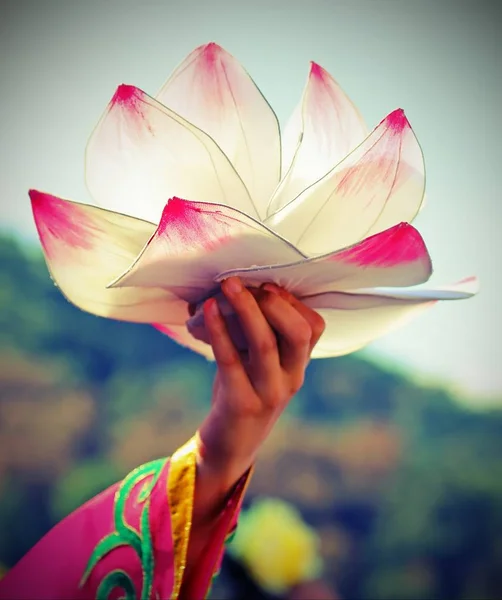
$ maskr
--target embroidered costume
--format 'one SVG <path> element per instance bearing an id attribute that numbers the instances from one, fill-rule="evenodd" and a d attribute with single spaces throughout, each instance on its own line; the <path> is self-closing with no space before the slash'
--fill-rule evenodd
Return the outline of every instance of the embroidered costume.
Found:
<path id="1" fill-rule="evenodd" d="M 168 459 L 159 459 L 141 466 L 72 513 L 50 531 L 0 582 L 0 600 L 91 600 L 112 600 L 123 598 L 129 600 L 178 599 L 185 569 L 192 516 L 198 446 L 198 437 L 196 436 Z M 221 563 L 224 545 L 235 529 L 249 473 L 239 480 L 221 515 L 199 565 L 192 586 L 194 600 L 204 598 Z"/>

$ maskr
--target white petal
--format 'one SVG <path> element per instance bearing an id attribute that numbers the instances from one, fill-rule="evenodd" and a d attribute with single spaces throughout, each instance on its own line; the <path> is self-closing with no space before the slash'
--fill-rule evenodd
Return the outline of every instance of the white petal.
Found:
<path id="1" fill-rule="evenodd" d="M 397 286 L 401 287 L 420 284 L 428 280 L 432 272 L 432 265 L 424 242 L 417 230 L 409 224 L 403 223 L 383 232 L 375 235 L 351 247 L 326 255 L 289 264 L 258 268 L 236 269 L 220 273 L 217 278 L 217 282 L 231 276 L 239 276 L 247 286 L 257 286 L 265 282 L 271 282 L 283 287 L 299 297 L 326 292 L 380 286 Z"/>
<path id="2" fill-rule="evenodd" d="M 401 222 L 411 222 L 419 211 L 424 197 L 425 181 L 423 156 L 417 140 L 402 110 L 398 110 L 388 115 L 360 146 L 323 178 L 265 222 L 269 226 L 296 245 L 304 252 L 311 255 L 320 254 L 355 243 L 367 236 L 382 231 Z"/>
<path id="3" fill-rule="evenodd" d="M 477 294 L 480 288 L 479 281 L 477 277 L 472 276 L 453 284 L 431 288 L 420 286 L 406 289 L 382 288 L 382 287 L 371 289 L 358 289 L 357 294 L 373 294 L 377 293 L 380 297 L 386 297 L 401 300 L 431 300 L 435 301 L 467 299 Z"/>
<path id="4" fill-rule="evenodd" d="M 121 273 L 135 258 L 155 230 L 155 225 L 123 215 L 102 209 L 61 199 L 44 193 L 32 190 L 30 194 L 35 221 L 48 266 L 53 278 L 67 299 L 81 309 L 99 316 L 129 321 L 150 323 L 156 321 L 166 321 L 177 324 L 184 323 L 188 317 L 186 304 L 162 289 L 107 289 L 107 284 Z"/>
<path id="5" fill-rule="evenodd" d="M 329 293 L 303 298 L 303 302 L 318 312 L 325 319 L 326 329 L 313 353 L 313 358 L 332 357 L 347 354 L 362 348 L 376 339 L 401 326 L 440 300 L 462 299 L 471 297 L 477 292 L 477 280 L 473 277 L 455 284 L 430 290 L 421 289 L 397 290 L 388 290 L 383 293 L 378 289 L 360 290 L 356 293 Z"/>
<path id="6" fill-rule="evenodd" d="M 358 110 L 329 73 L 315 63 L 311 63 L 311 68 L 300 106 L 294 113 L 284 132 L 283 151 L 283 168 L 284 178 L 269 206 L 268 215 L 271 215 L 296 197 L 306 188 L 322 177 L 359 144 L 367 136 L 367 128 Z"/>
<path id="7" fill-rule="evenodd" d="M 204 356 L 210 360 L 214 360 L 214 354 L 210 345 L 194 338 L 188 331 L 185 325 L 174 325 L 155 323 L 154 327 L 172 339 L 179 344 L 195 352 Z"/>
<path id="8" fill-rule="evenodd" d="M 319 342 L 312 353 L 312 358 L 325 358 L 346 355 L 361 349 L 378 338 L 401 326 L 413 317 L 418 315 L 428 307 L 433 305 L 433 302 L 413 302 L 392 304 L 390 299 L 387 303 L 356 310 L 318 309 L 318 313 L 325 319 L 326 328 Z"/>
<path id="9" fill-rule="evenodd" d="M 222 271 L 243 266 L 277 264 L 288 261 L 296 261 L 303 258 L 302 254 L 259 222 L 229 207 L 185 201 L 174 197 L 167 204 L 157 231 L 134 264 L 115 282 L 112 286 L 164 287 L 189 302 L 197 302 L 217 287 L 213 279 Z"/>
<path id="10" fill-rule="evenodd" d="M 277 117 L 254 82 L 236 59 L 215 43 L 209 43 L 194 50 L 174 72 L 157 96 L 159 101 L 211 136 L 228 157 L 246 185 L 257 207 L 260 217 L 264 218 L 270 197 L 279 182 L 280 174 L 280 135 Z M 193 196 L 193 200 L 205 200 Z M 185 197 L 180 191 L 175 194 Z"/>
<path id="11" fill-rule="evenodd" d="M 291 166 L 293 159 L 299 148 L 302 140 L 302 131 L 303 127 L 302 112 L 302 101 L 295 108 L 288 121 L 282 133 L 281 140 L 281 170 L 282 178 L 285 178 Z M 267 215 L 272 214 L 275 203 L 274 199 L 280 188 L 279 188 L 269 202 L 269 206 L 267 210 Z"/>
<path id="12" fill-rule="evenodd" d="M 88 143 L 86 154 L 86 180 L 90 193 L 98 205 L 158 223 L 167 200 L 175 195 L 194 200 L 229 204 L 253 215 L 258 216 L 246 188 L 226 156 L 209 136 L 134 86 L 121 85 L 118 89 Z"/>

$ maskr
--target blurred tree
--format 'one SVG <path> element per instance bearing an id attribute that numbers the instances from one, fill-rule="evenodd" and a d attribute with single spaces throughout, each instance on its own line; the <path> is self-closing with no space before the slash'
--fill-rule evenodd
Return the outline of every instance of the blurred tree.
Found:
<path id="1" fill-rule="evenodd" d="M 107 459 L 100 460 L 89 460 L 78 465 L 58 479 L 52 490 L 51 501 L 51 516 L 53 521 L 57 522 L 66 516 L 85 502 L 125 476 L 126 472 L 122 471 Z"/>
<path id="2" fill-rule="evenodd" d="M 463 600 L 499 598 L 502 581 L 502 410 L 476 411 L 463 407 L 445 390 L 417 385 L 402 375 L 375 365 L 358 354 L 333 360 L 314 361 L 309 367 L 305 385 L 263 450 L 250 490 L 251 496 L 267 495 L 281 497 L 297 505 L 307 521 L 320 531 L 323 551 L 333 582 L 341 597 L 374 600 L 410 599 Z M 100 319 L 84 313 L 68 303 L 50 279 L 40 253 L 10 237 L 0 237 L 0 562 L 10 566 L 61 517 L 143 461 L 169 454 L 195 431 L 209 402 L 214 365 L 184 349 L 150 327 Z"/>

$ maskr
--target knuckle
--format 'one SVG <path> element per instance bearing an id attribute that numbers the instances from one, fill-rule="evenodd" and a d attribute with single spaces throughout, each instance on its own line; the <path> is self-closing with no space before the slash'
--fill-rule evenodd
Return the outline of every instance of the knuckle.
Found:
<path id="1" fill-rule="evenodd" d="M 221 368 L 228 370 L 237 367 L 240 363 L 240 359 L 238 353 L 235 351 L 224 351 L 217 354 L 215 352 L 215 357 L 218 364 Z"/>
<path id="2" fill-rule="evenodd" d="M 297 393 L 303 386 L 305 381 L 305 374 L 303 371 L 296 373 L 291 377 L 290 384 L 290 393 L 293 395 Z"/>
<path id="3" fill-rule="evenodd" d="M 312 336 L 312 329 L 306 321 L 303 318 L 297 325 L 290 333 L 292 342 L 296 345 L 305 345 L 309 343 Z"/>
<path id="4" fill-rule="evenodd" d="M 318 313 L 312 310 L 312 315 L 311 319 L 312 323 L 312 330 L 315 335 L 320 336 L 324 331 L 326 327 L 326 323 L 322 316 Z"/>
<path id="5" fill-rule="evenodd" d="M 266 395 L 264 396 L 263 401 L 264 405 L 269 409 L 274 410 L 283 406 L 285 402 L 283 398 L 284 394 L 284 390 L 281 388 L 277 388 L 268 390 Z"/>
<path id="6" fill-rule="evenodd" d="M 262 355 L 269 355 L 277 351 L 277 343 L 273 335 L 267 336 L 262 337 L 259 341 L 257 345 L 258 352 Z"/>

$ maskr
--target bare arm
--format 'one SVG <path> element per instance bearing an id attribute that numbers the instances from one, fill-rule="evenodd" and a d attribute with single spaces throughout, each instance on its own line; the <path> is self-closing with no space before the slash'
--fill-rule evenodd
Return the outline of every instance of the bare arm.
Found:
<path id="1" fill-rule="evenodd" d="M 192 528 L 188 551 L 187 566 L 182 589 L 182 597 L 190 597 L 192 576 L 211 537 L 219 514 L 237 482 L 253 464 L 259 449 L 290 400 L 303 384 L 305 371 L 312 350 L 324 330 L 324 322 L 320 316 L 286 292 L 270 284 L 253 294 L 244 288 L 236 277 L 223 282 L 222 289 L 237 315 L 247 340 L 249 350 L 245 355 L 239 354 L 233 345 L 216 302 L 209 298 L 204 307 L 204 314 L 218 369 L 213 392 L 212 409 L 199 430 L 203 448 L 197 469 Z"/>

